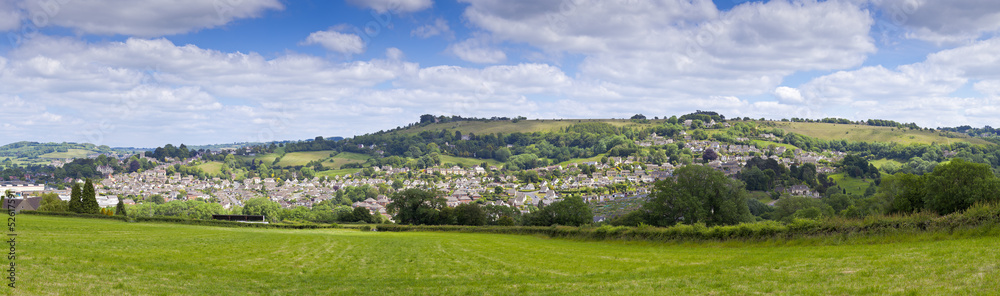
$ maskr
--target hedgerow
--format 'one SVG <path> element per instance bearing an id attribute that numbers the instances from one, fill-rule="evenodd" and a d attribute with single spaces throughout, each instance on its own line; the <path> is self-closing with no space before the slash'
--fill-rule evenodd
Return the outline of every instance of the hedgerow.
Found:
<path id="1" fill-rule="evenodd" d="M 962 229 L 995 226 L 1000 222 L 1000 204 L 978 204 L 964 211 L 943 216 L 928 212 L 906 215 L 872 216 L 863 219 L 850 219 L 839 217 L 818 220 L 796 219 L 789 223 L 767 221 L 726 226 L 718 226 L 708 227 L 703 224 L 686 225 L 681 224 L 670 227 L 652 227 L 644 225 L 633 227 L 603 225 L 598 227 L 591 226 L 577 227 L 558 226 L 546 227 L 516 226 L 432 226 L 392 225 L 386 224 L 375 226 L 378 231 L 400 232 L 405 231 L 433 231 L 533 235 L 539 235 L 556 238 L 566 238 L 590 240 L 660 241 L 711 240 L 750 240 L 759 241 L 773 239 L 791 239 L 820 236 L 851 236 L 943 231 L 950 232 Z"/>

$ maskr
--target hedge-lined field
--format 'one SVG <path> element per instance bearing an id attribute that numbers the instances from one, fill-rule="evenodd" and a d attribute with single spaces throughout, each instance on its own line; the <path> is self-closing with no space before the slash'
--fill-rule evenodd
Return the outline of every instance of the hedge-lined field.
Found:
<path id="1" fill-rule="evenodd" d="M 616 227 L 608 225 L 597 227 L 559 227 L 516 226 L 512 227 L 492 226 L 481 227 L 471 226 L 418 226 L 387 224 L 377 226 L 377 230 L 394 232 L 417 231 L 434 231 L 509 234 L 543 235 L 548 237 L 593 240 L 614 240 L 663 242 L 721 240 L 759 241 L 775 239 L 788 240 L 821 237 L 831 237 L 850 238 L 876 235 L 897 234 L 903 235 L 927 233 L 952 233 L 957 231 L 963 233 L 989 232 L 1000 226 L 1000 205 L 986 204 L 978 204 L 964 211 L 944 216 L 927 213 L 893 216 L 874 216 L 861 219 L 834 218 L 822 220 L 797 219 L 792 223 L 787 224 L 774 221 L 768 221 L 727 226 L 679 225 L 664 228 L 658 227 Z"/>
<path id="2" fill-rule="evenodd" d="M 846 241 L 836 245 L 799 240 L 754 242 L 742 241 L 666 243 L 567 240 L 528 235 L 439 232 L 368 232 L 340 229 L 311 229 L 299 230 L 217 227 L 164 223 L 128 223 L 114 220 L 30 215 L 18 215 L 18 290 L 3 287 L 5 294 L 32 295 L 226 295 L 493 294 L 641 295 L 762 294 L 787 295 L 990 294 L 1000 290 L 1000 253 L 1000 239 L 994 227 L 980 227 L 982 234 L 950 236 L 935 232 L 916 234 L 890 244 L 868 240 Z"/>

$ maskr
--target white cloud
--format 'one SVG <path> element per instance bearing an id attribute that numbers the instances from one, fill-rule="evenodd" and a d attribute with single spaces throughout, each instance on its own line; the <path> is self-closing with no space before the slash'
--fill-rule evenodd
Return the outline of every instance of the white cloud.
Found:
<path id="1" fill-rule="evenodd" d="M 974 84 L 974 88 L 978 91 L 989 96 L 996 97 L 1000 96 L 1000 80 L 988 80 L 986 81 L 981 81 Z"/>
<path id="2" fill-rule="evenodd" d="M 841 71 L 816 78 L 798 87 L 811 109 L 837 112 L 855 119 L 882 118 L 906 122 L 915 122 L 920 125 L 934 127 L 943 126 L 995 124 L 995 114 L 989 114 L 980 110 L 990 110 L 999 103 L 990 99 L 955 97 L 954 93 L 975 80 L 973 88 L 987 95 L 995 95 L 1000 71 L 995 65 L 1000 62 L 1000 58 L 994 54 L 1000 51 L 1000 37 L 930 54 L 925 61 L 901 66 L 891 69 L 880 66 L 871 66 L 849 71 Z"/>
<path id="3" fill-rule="evenodd" d="M 15 9 L 14 3 L 8 3 L 8 1 L 0 1 L 0 32 L 9 31 L 17 31 L 20 27 L 22 18 L 21 11 Z"/>
<path id="4" fill-rule="evenodd" d="M 1000 2 L 996 1 L 966 0 L 874 0 L 875 5 L 881 9 L 883 17 L 891 24 L 900 25 L 911 30 L 904 35 L 910 38 L 924 40 L 940 44 L 945 43 L 958 43 L 974 40 L 986 34 L 1000 31 Z"/>
<path id="5" fill-rule="evenodd" d="M 348 0 L 347 2 L 355 5 L 372 9 L 380 13 L 390 12 L 399 13 L 406 13 L 420 11 L 431 7 L 433 3 L 431 0 Z"/>
<path id="6" fill-rule="evenodd" d="M 500 63 L 506 60 L 506 54 L 492 45 L 487 36 L 478 36 L 450 45 L 446 50 L 461 59 L 469 62 L 486 64 L 489 63 Z"/>
<path id="7" fill-rule="evenodd" d="M 798 89 L 782 86 L 775 89 L 774 93 L 777 98 L 782 102 L 788 104 L 796 104 L 804 102 L 804 100 L 799 90 Z"/>
<path id="8" fill-rule="evenodd" d="M 146 1 L 115 0 L 103 1 L 70 1 L 24 0 L 18 2 L 18 6 L 26 11 L 27 15 L 35 26 L 42 27 L 53 25 L 72 29 L 80 33 L 106 35 L 122 34 L 131 36 L 148 37 L 187 33 L 201 29 L 222 26 L 237 19 L 260 17 L 266 10 L 281 10 L 285 7 L 278 0 L 249 0 L 231 1 L 223 0 L 215 1 L 193 0 L 167 1 L 162 0 Z"/>
<path id="9" fill-rule="evenodd" d="M 579 67 L 580 78 L 608 82 L 628 88 L 646 88 L 640 92 L 666 95 L 675 92 L 702 95 L 735 95 L 768 93 L 778 86 L 784 77 L 798 71 L 847 69 L 861 64 L 876 49 L 869 33 L 873 21 L 867 11 L 856 5 L 841 1 L 770 1 L 766 3 L 750 2 L 739 5 L 728 11 L 718 11 L 710 0 L 695 0 L 631 1 L 624 5 L 614 1 L 529 1 L 467 0 L 470 4 L 464 14 L 470 23 L 487 32 L 497 40 L 515 43 L 525 43 L 545 51 L 584 55 Z"/>
<path id="10" fill-rule="evenodd" d="M 311 33 L 300 45 L 304 45 L 319 44 L 328 50 L 346 54 L 359 54 L 365 52 L 365 43 L 357 34 L 342 33 L 332 30 L 327 31 L 319 31 Z"/>
<path id="11" fill-rule="evenodd" d="M 437 18 L 433 24 L 429 24 L 421 26 L 411 31 L 411 36 L 416 36 L 422 38 L 429 38 L 434 36 L 443 35 L 449 38 L 453 38 L 453 33 L 448 25 L 447 21 L 442 18 Z"/>

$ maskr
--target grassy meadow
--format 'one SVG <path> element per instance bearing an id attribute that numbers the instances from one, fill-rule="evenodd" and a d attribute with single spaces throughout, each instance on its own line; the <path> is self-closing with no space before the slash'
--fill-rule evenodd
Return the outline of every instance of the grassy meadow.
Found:
<path id="1" fill-rule="evenodd" d="M 534 120 L 522 120 L 516 123 L 509 121 L 495 121 L 491 122 L 473 121 L 467 121 L 432 124 L 425 126 L 407 129 L 401 132 L 406 133 L 419 133 L 426 130 L 433 131 L 438 131 L 445 129 L 453 132 L 460 131 L 464 134 L 472 133 L 477 135 L 503 133 L 508 134 L 516 132 L 528 133 L 539 132 L 547 132 L 556 131 L 581 122 L 605 122 L 615 126 L 640 125 L 627 119 L 536 119 Z M 664 120 L 651 120 L 651 122 L 661 122 Z"/>
<path id="2" fill-rule="evenodd" d="M 959 138 L 950 138 L 942 136 L 936 131 L 915 130 L 863 125 L 820 123 L 792 122 L 774 122 L 777 127 L 786 131 L 825 140 L 843 140 L 861 142 L 891 142 L 905 144 L 912 144 L 916 143 L 929 144 L 935 143 L 942 144 L 949 144 L 961 142 L 968 142 L 974 144 L 990 144 L 984 140 L 963 136 Z"/>
<path id="3" fill-rule="evenodd" d="M 80 158 L 86 158 L 89 154 L 94 154 L 98 153 L 93 151 L 82 149 L 68 149 L 68 152 L 55 152 L 44 154 L 39 156 L 39 158 L 54 159 Z"/>
<path id="4" fill-rule="evenodd" d="M 862 196 L 871 184 L 871 180 L 865 180 L 858 178 L 854 178 L 849 176 L 845 173 L 837 173 L 829 175 L 829 176 L 836 184 L 847 191 L 847 193 Z"/>
<path id="5" fill-rule="evenodd" d="M 594 242 L 516 235 L 426 232 L 363 232 L 345 229 L 295 230 L 228 228 L 23 215 L 18 217 L 18 289 L 2 288 L 7 295 L 187 295 L 191 294 L 230 295 L 485 294 L 649 295 L 654 294 L 708 295 L 759 294 L 792 295 L 838 294 L 843 295 L 875 294 L 879 295 L 990 294 L 1000 290 L 1000 255 L 1000 238 L 995 230 L 978 235 L 953 237 L 930 234 L 902 238 L 878 237 L 833 245 L 804 240 L 745 243 L 740 241 L 692 243 Z"/>

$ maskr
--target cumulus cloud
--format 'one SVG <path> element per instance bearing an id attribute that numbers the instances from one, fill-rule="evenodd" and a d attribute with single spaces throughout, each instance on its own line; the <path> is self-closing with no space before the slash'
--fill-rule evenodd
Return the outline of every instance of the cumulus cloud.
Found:
<path id="1" fill-rule="evenodd" d="M 369 8 L 381 13 L 387 12 L 402 13 L 406 13 L 420 11 L 431 7 L 433 3 L 431 0 L 348 0 L 347 2 L 357 6 Z"/>
<path id="2" fill-rule="evenodd" d="M 70 1 L 24 0 L 18 2 L 18 6 L 28 13 L 26 15 L 35 26 L 42 27 L 51 25 L 70 28 L 79 33 L 106 35 L 113 35 L 117 34 L 142 37 L 151 37 L 187 33 L 201 29 L 219 27 L 238 19 L 259 17 L 267 10 L 281 10 L 285 7 L 277 0 L 206 1 L 200 0 L 161 1 L 146 1 L 112 0 L 108 1 Z"/>
<path id="3" fill-rule="evenodd" d="M 449 38 L 453 38 L 453 33 L 448 25 L 447 21 L 442 18 L 437 18 L 433 24 L 429 24 L 421 26 L 411 31 L 411 36 L 416 36 L 422 38 L 429 38 L 434 36 L 443 35 Z"/>
<path id="4" fill-rule="evenodd" d="M 940 44 L 945 43 L 956 43 L 974 40 L 986 34 L 1000 31 L 1000 2 L 994 1 L 964 0 L 874 0 L 875 5 L 881 9 L 883 17 L 887 19 L 890 24 L 899 25 L 911 30 L 904 35 L 910 38 L 924 40 Z"/>
<path id="5" fill-rule="evenodd" d="M 527 1 L 465 0 L 471 4 L 464 13 L 469 22 L 498 40 L 531 45 L 545 51 L 584 55 L 579 68 L 581 78 L 598 80 L 668 94 L 671 90 L 691 94 L 714 95 L 762 94 L 772 91 L 784 77 L 798 71 L 847 69 L 861 64 L 876 48 L 869 33 L 873 21 L 868 11 L 852 3 L 840 1 L 770 1 L 766 3 L 750 2 L 739 5 L 728 11 L 720 11 L 708 0 L 674 0 L 629 2 L 625 4 L 613 1 Z"/>
<path id="6" fill-rule="evenodd" d="M 782 86 L 775 89 L 774 94 L 780 101 L 787 104 L 789 103 L 793 104 L 805 102 L 799 90 L 794 88 Z"/>
<path id="7" fill-rule="evenodd" d="M 507 57 L 504 52 L 494 47 L 487 36 L 478 36 L 450 45 L 446 50 L 461 59 L 469 62 L 486 64 L 489 63 L 497 63 L 504 62 Z"/>
<path id="8" fill-rule="evenodd" d="M 952 94 L 975 80 L 973 88 L 987 95 L 995 94 L 996 86 L 995 82 L 1000 76 L 1000 70 L 995 66 L 1000 60 L 994 53 L 1000 51 L 1000 38 L 993 38 L 957 48 L 944 50 L 928 55 L 924 61 L 900 66 L 891 69 L 880 66 L 871 66 L 849 71 L 841 71 L 815 78 L 799 87 L 804 98 L 812 109 L 825 110 L 839 106 L 851 106 L 850 110 L 841 108 L 840 113 L 851 113 L 852 119 L 891 118 L 899 121 L 914 122 L 926 126 L 950 126 L 970 124 L 978 125 L 995 124 L 995 114 L 987 114 L 980 111 L 998 103 L 987 99 L 956 97 Z"/>
<path id="9" fill-rule="evenodd" d="M 0 1 L 0 32 L 7 31 L 14 31 L 19 29 L 21 23 L 22 18 L 20 10 L 15 9 L 15 6 L 7 1 Z"/>
<path id="10" fill-rule="evenodd" d="M 311 33 L 300 45 L 304 45 L 319 44 L 328 50 L 346 54 L 359 54 L 365 52 L 365 43 L 357 34 L 343 33 L 332 30 L 328 30 L 326 31 L 319 31 Z"/>
<path id="11" fill-rule="evenodd" d="M 481 69 L 446 66 L 422 68 L 406 60 L 403 52 L 396 48 L 387 48 L 384 59 L 336 63 L 315 56 L 288 54 L 269 59 L 255 53 L 223 52 L 190 45 L 176 45 L 168 40 L 131 38 L 123 42 L 89 43 L 74 39 L 40 36 L 30 40 L 0 60 L 0 95 L 6 103 L 11 94 L 21 94 L 19 105 L 35 101 L 30 109 L 5 107 L 3 111 L 26 112 L 36 117 L 35 121 L 59 119 L 47 127 L 19 125 L 18 129 L 45 131 L 65 138 L 33 138 L 6 128 L 1 136 L 20 139 L 77 141 L 114 145 L 161 145 L 186 140 L 188 144 L 236 141 L 262 141 L 309 138 L 319 135 L 353 135 L 383 129 L 390 125 L 405 125 L 421 114 L 460 114 L 468 116 L 495 116 L 499 114 L 535 115 L 539 107 L 533 96 L 561 96 L 574 83 L 559 68 L 543 64 L 528 64 L 493 66 Z"/>

